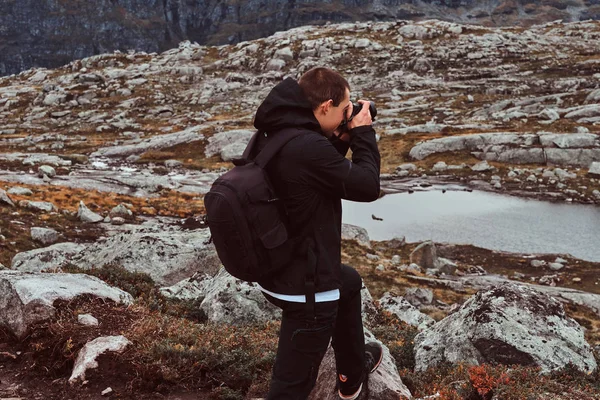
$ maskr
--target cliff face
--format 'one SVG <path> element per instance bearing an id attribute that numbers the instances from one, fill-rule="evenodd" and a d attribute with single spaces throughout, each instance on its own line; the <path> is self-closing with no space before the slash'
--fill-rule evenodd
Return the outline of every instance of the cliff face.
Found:
<path id="1" fill-rule="evenodd" d="M 165 50 L 186 39 L 203 44 L 224 44 L 253 39 L 301 25 L 363 20 L 417 19 L 435 18 L 445 20 L 494 26 L 517 24 L 527 25 L 559 19 L 570 21 L 600 17 L 600 0 L 594 0 L 513 0 L 334 0 L 322 1 L 266 0 L 97 0 L 93 2 L 82 0 L 5 0 L 0 3 L 0 75 L 11 74 L 34 66 L 55 67 L 76 59 L 112 51 L 134 49 L 140 51 L 153 52 Z"/>

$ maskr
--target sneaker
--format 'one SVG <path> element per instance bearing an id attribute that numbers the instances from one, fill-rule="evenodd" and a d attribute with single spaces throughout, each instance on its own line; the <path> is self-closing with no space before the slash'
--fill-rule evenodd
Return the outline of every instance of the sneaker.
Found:
<path id="1" fill-rule="evenodd" d="M 381 345 L 376 342 L 372 342 L 365 344 L 365 372 L 368 374 L 373 372 L 380 366 L 383 356 L 383 350 Z M 338 379 L 338 394 L 341 400 L 354 400 L 358 398 L 362 390 L 363 384 L 365 382 L 361 382 L 358 387 L 345 385 L 347 382 L 347 378 L 344 374 L 339 374 Z"/>

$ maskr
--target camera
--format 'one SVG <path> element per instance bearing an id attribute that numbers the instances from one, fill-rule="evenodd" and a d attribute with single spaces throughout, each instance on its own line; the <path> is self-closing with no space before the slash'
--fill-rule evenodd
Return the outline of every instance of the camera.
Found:
<path id="1" fill-rule="evenodd" d="M 363 104 L 359 103 L 354 103 L 353 101 L 353 107 L 351 116 L 343 120 L 341 124 L 340 123 L 340 128 L 342 131 L 346 131 L 348 122 L 349 122 L 362 110 Z M 375 120 L 375 118 L 377 114 L 377 110 L 374 102 L 370 100 L 369 105 L 369 109 L 371 116 L 372 120 Z"/>

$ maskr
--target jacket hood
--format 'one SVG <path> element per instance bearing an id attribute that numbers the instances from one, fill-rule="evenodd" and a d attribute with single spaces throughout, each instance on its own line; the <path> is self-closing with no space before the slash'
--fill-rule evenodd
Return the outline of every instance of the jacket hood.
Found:
<path id="1" fill-rule="evenodd" d="M 297 82 L 291 78 L 287 78 L 274 87 L 262 103 L 257 110 L 254 121 L 254 125 L 258 130 L 265 131 L 274 131 L 290 127 L 302 127 L 314 131 L 321 132 L 320 124 L 314 115 L 310 104 L 306 98 Z"/>

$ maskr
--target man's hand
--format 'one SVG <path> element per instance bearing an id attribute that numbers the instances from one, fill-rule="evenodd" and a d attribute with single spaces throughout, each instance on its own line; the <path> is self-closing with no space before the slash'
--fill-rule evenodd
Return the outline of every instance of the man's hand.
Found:
<path id="1" fill-rule="evenodd" d="M 372 125 L 372 118 L 370 114 L 369 106 L 370 104 L 368 100 L 358 100 L 358 102 L 362 107 L 361 111 L 348 123 L 348 129 L 350 130 L 357 127 L 362 126 L 367 126 Z"/>

